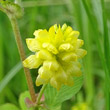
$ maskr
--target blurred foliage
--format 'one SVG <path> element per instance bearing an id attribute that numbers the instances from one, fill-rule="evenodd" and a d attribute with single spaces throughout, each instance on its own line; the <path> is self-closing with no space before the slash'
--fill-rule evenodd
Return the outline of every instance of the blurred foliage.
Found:
<path id="1" fill-rule="evenodd" d="M 88 103 L 90 107 L 94 110 L 105 110 L 105 95 L 104 97 L 105 91 L 105 71 L 103 67 L 107 65 L 103 62 L 103 60 L 104 52 L 109 51 L 104 46 L 104 38 L 105 40 L 104 31 L 104 26 L 102 9 L 101 0 L 60 0 L 62 1 L 56 0 L 36 0 L 32 2 L 28 0 L 22 0 L 21 4 L 23 4 L 24 10 L 24 16 L 20 19 L 18 20 L 23 42 L 26 52 L 27 56 L 29 54 L 29 50 L 27 48 L 25 43 L 25 39 L 28 37 L 33 37 L 33 32 L 37 29 L 44 28 L 42 29 L 47 29 L 52 25 L 56 23 L 59 24 L 67 23 L 67 24 L 72 26 L 75 30 L 79 30 L 80 32 L 80 38 L 84 40 L 85 42 L 84 49 L 85 47 L 88 52 L 88 54 L 85 58 L 83 62 L 83 68 L 84 66 L 83 73 L 85 74 L 84 83 L 83 87 L 77 95 L 70 100 L 67 101 L 63 103 L 62 110 L 70 110 L 71 106 L 75 104 L 81 101 L 81 100 Z M 2 81 L 5 77 L 20 61 L 19 55 L 14 37 L 11 25 L 8 18 L 5 14 L 0 11 L 0 86 Z M 12 74 L 13 76 L 2 91 L 0 91 L 0 104 L 8 103 L 12 103 L 17 105 L 18 107 L 18 98 L 20 93 L 25 91 L 28 90 L 26 81 L 24 73 L 22 68 L 20 67 L 16 73 L 16 71 Z M 106 28 L 107 29 L 105 30 L 110 30 L 110 0 L 105 0 L 105 14 L 107 18 L 107 23 L 108 29 Z M 35 81 L 37 73 L 37 69 L 31 71 L 33 79 L 33 83 Z M 109 31 L 108 40 L 109 44 L 110 42 L 110 31 Z M 87 7 L 85 7 L 83 1 L 87 3 Z M 37 93 L 40 88 L 35 87 Z M 87 12 L 92 12 L 88 14 Z M 110 47 L 108 47 L 109 50 L 110 48 Z M 9 0 L 12 1 L 14 0 Z"/>

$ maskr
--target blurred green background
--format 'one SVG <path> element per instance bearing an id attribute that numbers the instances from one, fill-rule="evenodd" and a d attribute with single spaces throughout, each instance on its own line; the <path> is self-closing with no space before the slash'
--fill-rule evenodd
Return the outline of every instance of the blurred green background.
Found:
<path id="1" fill-rule="evenodd" d="M 22 5 L 24 8 L 24 16 L 18 20 L 21 33 L 23 42 L 27 55 L 30 53 L 26 46 L 25 39 L 28 37 L 33 37 L 33 32 L 37 29 L 48 29 L 52 25 L 57 23 L 61 25 L 65 23 L 73 27 L 74 30 L 80 31 L 80 38 L 84 40 L 85 43 L 84 46 L 88 53 L 85 57 L 82 63 L 84 68 L 83 70 L 84 74 L 84 83 L 82 88 L 76 96 L 69 100 L 63 103 L 62 110 L 70 110 L 72 106 L 76 105 L 79 103 L 87 103 L 92 110 L 110 110 L 109 106 L 110 100 L 110 91 L 107 85 L 110 85 L 110 71 L 109 67 L 110 63 L 110 11 L 110 0 L 54 0 L 38 0 L 32 1 L 26 0 L 22 0 Z M 12 103 L 18 106 L 18 98 L 21 92 L 28 90 L 26 81 L 25 77 L 20 60 L 18 51 L 10 22 L 8 18 L 5 14 L 0 11 L 0 105 L 7 103 Z M 31 73 L 34 82 L 37 74 L 37 70 L 32 70 Z M 35 87 L 37 93 L 39 88 Z"/>

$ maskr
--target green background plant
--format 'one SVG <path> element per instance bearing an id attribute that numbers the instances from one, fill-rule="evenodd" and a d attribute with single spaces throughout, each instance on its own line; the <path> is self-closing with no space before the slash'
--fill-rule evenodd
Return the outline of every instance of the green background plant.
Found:
<path id="1" fill-rule="evenodd" d="M 61 108 L 63 110 L 70 110 L 71 107 L 77 103 L 79 103 L 82 97 L 78 98 L 81 91 L 83 101 L 88 103 L 92 110 L 110 110 L 109 102 L 110 104 L 110 91 L 107 86 L 110 85 L 110 72 L 109 68 L 110 60 L 109 58 L 110 54 L 110 9 L 110 0 L 104 0 L 106 1 L 100 0 L 59 0 L 34 0 L 33 2 L 28 0 L 22 0 L 21 3 L 24 8 L 24 16 L 18 20 L 23 42 L 27 56 L 29 52 L 26 46 L 25 41 L 26 37 L 33 37 L 32 33 L 37 29 L 44 28 L 48 29 L 52 25 L 56 23 L 61 24 L 66 23 L 71 26 L 76 30 L 80 30 L 80 38 L 84 40 L 85 44 L 84 47 L 89 52 L 85 58 L 82 63 L 84 68 L 83 72 L 84 74 L 84 83 L 82 88 L 78 94 L 76 95 L 70 100 L 64 102 Z M 19 107 L 18 98 L 21 93 L 27 90 L 27 85 L 24 73 L 21 64 L 19 64 L 20 60 L 11 25 L 6 15 L 0 11 L 0 105 L 8 103 L 12 103 Z M 34 82 L 37 74 L 37 70 L 31 70 L 33 80 Z M 40 87 L 35 87 L 37 93 L 39 91 Z M 73 94 L 74 96 L 74 89 Z M 12 1 L 14 0 L 9 0 Z"/>

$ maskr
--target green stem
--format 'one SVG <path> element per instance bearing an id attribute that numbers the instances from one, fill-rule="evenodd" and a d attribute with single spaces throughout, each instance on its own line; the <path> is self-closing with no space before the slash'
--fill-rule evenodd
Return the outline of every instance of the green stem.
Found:
<path id="1" fill-rule="evenodd" d="M 37 104 L 39 104 L 44 91 L 47 85 L 45 84 L 44 84 L 41 89 L 37 99 Z"/>
<path id="2" fill-rule="evenodd" d="M 18 48 L 20 56 L 20 57 L 22 61 L 25 60 L 26 57 L 25 54 L 23 46 L 21 37 L 19 29 L 16 18 L 15 17 L 11 17 L 10 19 L 12 26 L 15 36 L 16 41 Z M 24 70 L 27 81 L 28 86 L 31 97 L 33 102 L 36 102 L 35 90 L 34 89 L 32 80 L 29 69 L 28 69 L 24 67 Z"/>

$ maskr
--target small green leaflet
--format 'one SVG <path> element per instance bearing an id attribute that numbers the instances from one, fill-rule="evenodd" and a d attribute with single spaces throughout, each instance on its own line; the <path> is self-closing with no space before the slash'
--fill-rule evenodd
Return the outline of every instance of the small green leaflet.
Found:
<path id="1" fill-rule="evenodd" d="M 25 103 L 25 99 L 27 98 L 31 99 L 29 92 L 30 91 L 25 91 L 23 94 L 22 92 L 19 98 L 19 103 L 22 110 L 28 110 L 26 109 L 31 110 L 33 109 L 31 108 L 27 108 L 26 104 Z"/>
<path id="2" fill-rule="evenodd" d="M 58 91 L 49 84 L 47 86 L 44 93 L 47 106 L 52 109 L 61 105 L 62 103 L 63 102 L 71 98 L 80 90 L 83 83 L 83 75 L 79 77 L 74 77 L 74 85 L 71 87 L 63 85 L 59 91 Z"/>

